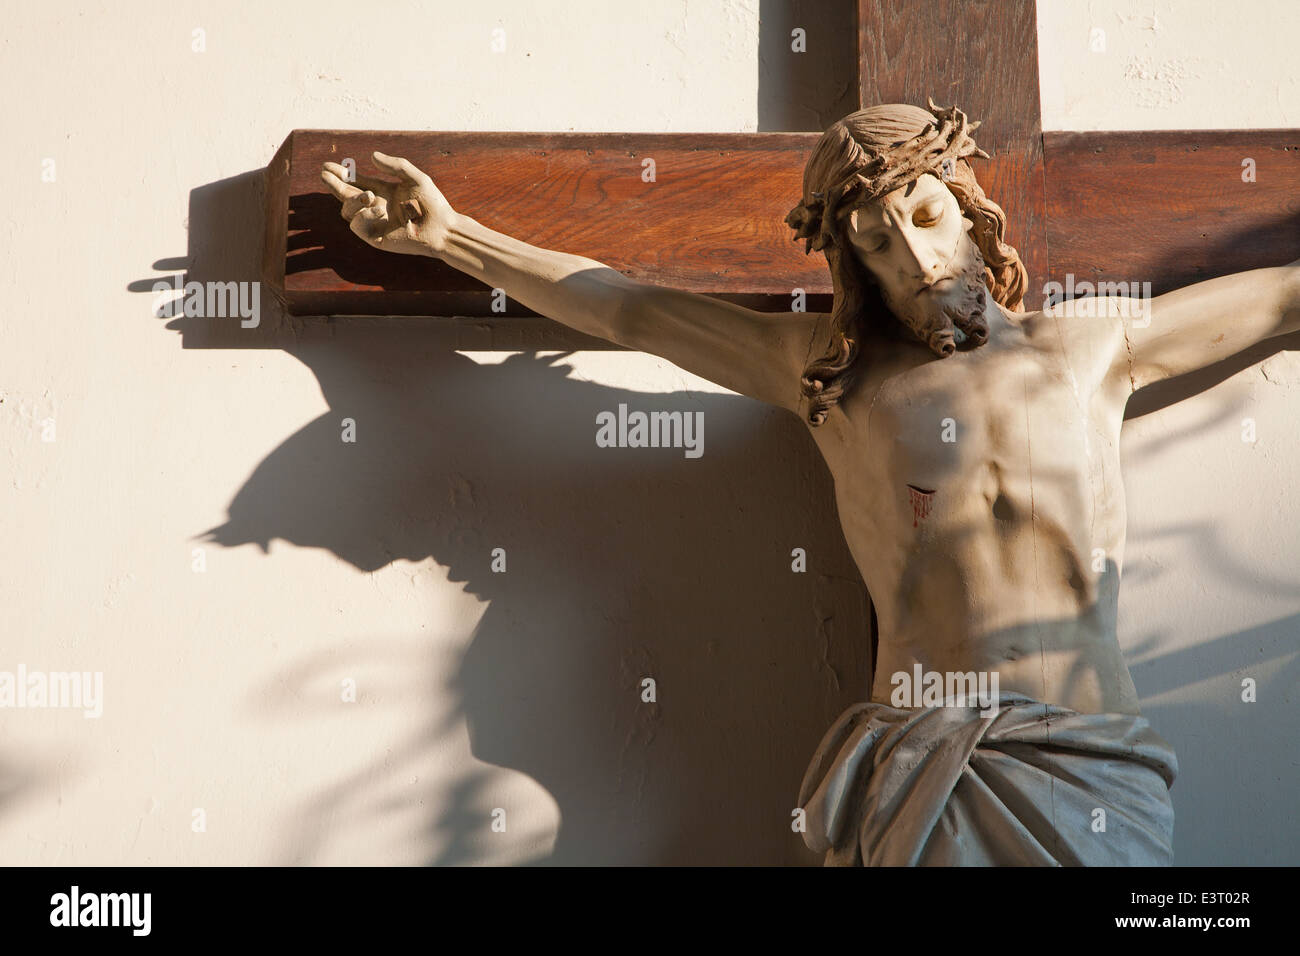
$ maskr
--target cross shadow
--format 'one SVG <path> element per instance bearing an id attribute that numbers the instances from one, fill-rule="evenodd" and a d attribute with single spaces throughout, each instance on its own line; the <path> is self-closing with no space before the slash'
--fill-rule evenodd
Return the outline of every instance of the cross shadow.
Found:
<path id="1" fill-rule="evenodd" d="M 856 3 L 845 0 L 760 0 L 759 10 L 760 24 L 758 52 L 758 131 L 820 132 L 859 107 Z M 794 53 L 794 29 L 803 30 L 804 53 Z"/>

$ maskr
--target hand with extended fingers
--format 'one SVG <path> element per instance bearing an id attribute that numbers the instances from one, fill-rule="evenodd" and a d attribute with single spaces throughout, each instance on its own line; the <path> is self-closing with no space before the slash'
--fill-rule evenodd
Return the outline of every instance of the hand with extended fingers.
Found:
<path id="1" fill-rule="evenodd" d="M 356 174 L 354 182 L 348 182 L 348 171 L 340 164 L 329 162 L 323 164 L 321 179 L 342 204 L 341 212 L 353 232 L 375 248 L 399 253 L 436 256 L 443 247 L 455 214 L 450 205 L 430 177 L 405 159 L 374 152 L 372 156 L 377 167 L 398 177 L 397 183 Z"/>

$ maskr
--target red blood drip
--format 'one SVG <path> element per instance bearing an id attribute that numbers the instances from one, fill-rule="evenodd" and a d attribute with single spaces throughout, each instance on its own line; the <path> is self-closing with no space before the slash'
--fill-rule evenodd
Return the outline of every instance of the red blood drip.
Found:
<path id="1" fill-rule="evenodd" d="M 914 515 L 913 528 L 918 527 L 918 522 L 930 514 L 934 491 L 923 490 L 908 484 L 909 495 Z"/>

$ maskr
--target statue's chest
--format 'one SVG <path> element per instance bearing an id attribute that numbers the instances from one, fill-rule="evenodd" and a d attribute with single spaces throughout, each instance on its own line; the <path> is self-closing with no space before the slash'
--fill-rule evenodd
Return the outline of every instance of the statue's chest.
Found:
<path id="1" fill-rule="evenodd" d="M 976 361 L 967 356 L 933 362 L 885 380 L 878 390 L 853 412 L 857 432 L 877 478 L 902 485 L 925 506 L 927 497 L 942 488 L 989 497 L 1029 498 L 1031 483 L 1054 482 L 1064 492 L 1098 468 L 1097 434 L 1089 416 L 1090 396 L 1065 370 L 1046 367 L 1036 354 L 1024 353 Z"/>

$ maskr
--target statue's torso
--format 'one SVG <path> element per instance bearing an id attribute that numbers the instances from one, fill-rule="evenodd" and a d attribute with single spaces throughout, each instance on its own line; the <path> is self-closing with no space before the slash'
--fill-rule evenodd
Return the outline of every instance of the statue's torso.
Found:
<path id="1" fill-rule="evenodd" d="M 1137 710 L 1137 699 L 1116 640 L 1115 613 L 1124 538 L 1124 494 L 1119 469 L 1119 432 L 1126 393 L 1107 377 L 1114 345 L 1105 333 L 1030 316 L 1021 329 L 1004 329 L 981 348 L 940 360 L 911 345 L 877 350 L 862 378 L 823 427 L 812 430 L 834 476 L 839 511 L 846 537 L 876 606 L 881 636 L 873 697 L 888 700 L 892 673 L 912 670 L 917 661 L 927 671 L 997 671 L 1001 688 L 1088 712 Z"/>

